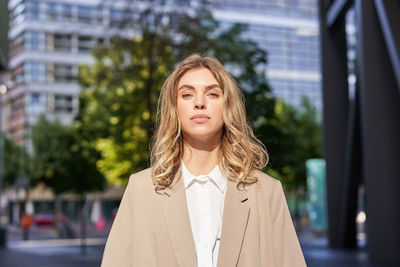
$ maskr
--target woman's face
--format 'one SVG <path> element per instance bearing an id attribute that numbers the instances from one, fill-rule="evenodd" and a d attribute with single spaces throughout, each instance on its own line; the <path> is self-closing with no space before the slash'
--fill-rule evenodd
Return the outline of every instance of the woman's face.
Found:
<path id="1" fill-rule="evenodd" d="M 178 84 L 177 109 L 179 120 L 180 120 L 184 138 L 191 138 L 205 140 L 212 138 L 221 138 L 223 123 L 223 100 L 224 102 L 223 92 L 213 75 L 207 68 L 199 68 L 187 71 L 182 77 Z"/>

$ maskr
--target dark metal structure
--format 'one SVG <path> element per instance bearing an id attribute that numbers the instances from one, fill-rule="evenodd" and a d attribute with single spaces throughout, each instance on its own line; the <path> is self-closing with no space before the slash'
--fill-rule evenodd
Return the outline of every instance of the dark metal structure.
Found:
<path id="1" fill-rule="evenodd" d="M 8 52 L 8 30 L 9 26 L 8 5 L 8 1 L 0 1 L 0 71 L 6 69 L 7 64 Z"/>
<path id="2" fill-rule="evenodd" d="M 360 183 L 364 183 L 366 195 L 367 235 L 370 254 L 375 261 L 383 263 L 400 264 L 400 0 L 319 0 L 324 114 L 324 143 L 327 166 L 328 216 L 330 246 L 341 248 L 353 248 L 357 246 L 356 237 L 356 217 L 358 190 Z M 355 10 L 357 35 L 356 58 L 356 88 L 354 97 L 349 99 L 348 84 L 346 27 L 345 14 L 353 5 Z"/>

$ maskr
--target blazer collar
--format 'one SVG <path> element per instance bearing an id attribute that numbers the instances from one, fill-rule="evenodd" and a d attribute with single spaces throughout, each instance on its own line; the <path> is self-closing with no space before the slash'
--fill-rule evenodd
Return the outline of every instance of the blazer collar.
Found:
<path id="1" fill-rule="evenodd" d="M 217 266 L 236 266 L 238 261 L 244 238 L 247 226 L 250 209 L 248 205 L 248 200 L 247 193 L 244 189 L 238 190 L 235 182 L 228 180 L 227 185 L 227 190 L 224 203 L 224 206 L 221 237 Z"/>
<path id="2" fill-rule="evenodd" d="M 226 186 L 226 177 L 221 170 L 219 166 L 220 165 L 216 165 L 214 169 L 209 173 L 205 175 L 203 175 L 195 176 L 189 172 L 182 159 L 181 163 L 182 177 L 184 182 L 185 188 L 186 189 L 194 184 L 198 178 L 200 180 L 209 179 L 215 185 L 222 194 L 224 193 Z"/>
<path id="3" fill-rule="evenodd" d="M 171 187 L 164 190 L 164 194 L 168 196 L 168 197 L 163 204 L 163 211 L 166 219 L 168 230 L 178 263 L 179 267 L 197 266 L 196 253 L 189 216 L 188 211 L 185 188 L 184 186 L 183 179 L 181 179 L 181 169 L 179 169 Z"/>
<path id="4" fill-rule="evenodd" d="M 174 248 L 178 263 L 180 267 L 197 266 L 196 253 L 188 211 L 185 188 L 183 180 L 181 176 L 181 167 L 177 173 L 172 186 L 164 190 L 164 194 L 169 196 L 163 204 L 163 210 L 172 244 Z M 227 182 L 226 194 L 224 202 L 224 206 L 220 245 L 218 259 L 218 266 L 236 266 L 241 249 L 247 225 L 250 209 L 247 203 L 247 193 L 244 189 L 238 190 L 235 182 L 228 179 Z"/>

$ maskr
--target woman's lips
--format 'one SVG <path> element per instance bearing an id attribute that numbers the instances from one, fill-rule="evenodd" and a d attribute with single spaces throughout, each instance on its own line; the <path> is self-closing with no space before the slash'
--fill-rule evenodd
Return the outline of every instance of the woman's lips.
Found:
<path id="1" fill-rule="evenodd" d="M 194 122 L 198 123 L 202 123 L 207 121 L 211 118 L 205 115 L 196 115 L 192 117 L 191 116 L 191 120 Z"/>

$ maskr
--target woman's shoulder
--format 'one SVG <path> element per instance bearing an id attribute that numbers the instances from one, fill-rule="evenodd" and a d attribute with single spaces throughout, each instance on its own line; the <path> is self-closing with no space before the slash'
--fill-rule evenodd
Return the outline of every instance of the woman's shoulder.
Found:
<path id="1" fill-rule="evenodd" d="M 257 182 L 253 185 L 253 190 L 249 190 L 253 196 L 257 196 L 256 199 L 265 203 L 272 208 L 273 206 L 278 207 L 284 203 L 285 198 L 281 182 L 277 179 L 261 171 L 256 171 L 255 174 L 258 178 Z"/>
<path id="2" fill-rule="evenodd" d="M 152 168 L 150 167 L 130 175 L 129 181 L 130 180 L 134 179 L 138 180 L 141 180 L 149 178 L 151 179 Z"/>
<path id="3" fill-rule="evenodd" d="M 150 190 L 154 191 L 154 186 L 151 175 L 152 175 L 152 168 L 148 168 L 133 174 L 131 175 L 130 175 L 127 187 L 127 190 L 132 191 L 136 193 L 144 193 L 149 191 Z"/>
<path id="4" fill-rule="evenodd" d="M 273 186 L 281 182 L 275 178 L 264 172 L 259 170 L 256 170 L 254 173 L 254 174 L 258 179 L 257 183 L 261 185 L 262 186 Z"/>
<path id="5" fill-rule="evenodd" d="M 256 170 L 254 173 L 254 174 L 257 178 L 257 182 L 255 183 L 255 187 L 262 191 L 266 193 L 274 192 L 277 188 L 281 187 L 281 182 L 277 179 L 260 170 Z"/>

